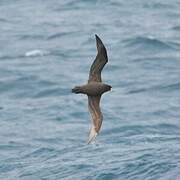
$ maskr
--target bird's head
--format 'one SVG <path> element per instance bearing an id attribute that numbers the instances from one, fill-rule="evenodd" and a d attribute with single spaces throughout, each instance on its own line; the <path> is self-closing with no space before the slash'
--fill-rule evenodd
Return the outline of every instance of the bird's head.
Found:
<path id="1" fill-rule="evenodd" d="M 111 91 L 112 86 L 108 85 L 106 85 L 106 91 Z"/>

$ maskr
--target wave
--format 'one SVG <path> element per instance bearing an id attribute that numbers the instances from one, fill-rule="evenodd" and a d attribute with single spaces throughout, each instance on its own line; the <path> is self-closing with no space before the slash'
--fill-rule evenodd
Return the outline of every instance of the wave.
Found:
<path id="1" fill-rule="evenodd" d="M 180 50 L 180 43 L 174 42 L 171 41 L 171 42 L 168 41 L 167 43 L 173 48 L 179 50 Z"/>
<path id="2" fill-rule="evenodd" d="M 4 55 L 0 56 L 0 60 L 8 60 L 19 59 L 24 57 L 24 55 L 15 55 L 11 54 L 13 55 Z"/>
<path id="3" fill-rule="evenodd" d="M 171 91 L 175 91 L 173 90 L 177 91 L 175 90 L 180 90 L 180 82 L 175 83 L 167 85 L 158 85 L 154 86 L 147 88 L 149 87 L 145 88 L 139 88 L 131 90 L 128 91 L 127 94 L 134 94 L 144 92 L 161 91 L 159 90 L 163 91 L 162 90 L 170 92 Z"/>
<path id="4" fill-rule="evenodd" d="M 180 82 L 176 83 L 170 84 L 169 85 L 163 86 L 162 87 L 161 89 L 170 90 L 180 90 Z"/>
<path id="5" fill-rule="evenodd" d="M 178 56 L 174 57 L 170 56 L 165 55 L 167 56 L 158 57 L 160 56 L 154 56 L 148 57 L 148 56 L 140 58 L 141 57 L 135 58 L 133 60 L 134 62 L 138 62 L 153 61 L 159 61 L 159 62 L 163 61 L 163 62 L 165 61 L 170 62 L 175 61 L 179 61 L 179 57 Z"/>
<path id="6" fill-rule="evenodd" d="M 172 4 L 168 3 L 170 4 L 165 4 L 164 2 L 162 3 L 158 2 L 156 3 L 146 3 L 142 6 L 145 8 L 151 9 L 155 10 L 153 9 L 167 9 L 174 8 Z"/>
<path id="7" fill-rule="evenodd" d="M 65 36 L 68 35 L 72 34 L 72 32 L 62 32 L 60 33 L 56 33 L 51 35 L 47 37 L 47 40 L 50 40 L 60 38 Z"/>
<path id="8" fill-rule="evenodd" d="M 4 18 L 0 18 L 0 22 L 10 22 L 8 20 Z"/>
<path id="9" fill-rule="evenodd" d="M 15 54 L 17 55 L 13 54 L 8 55 L 4 54 L 6 55 L 0 55 L 0 60 L 7 60 L 18 59 L 26 57 L 32 57 L 45 56 L 51 54 L 51 52 L 46 50 L 34 49 L 35 50 L 28 51 L 23 54 Z M 60 54 L 59 52 L 58 56 Z"/>
<path id="10" fill-rule="evenodd" d="M 140 36 L 133 38 L 124 40 L 125 46 L 128 47 L 137 49 L 142 50 L 152 50 L 150 51 L 155 50 L 175 50 L 177 47 L 176 48 L 175 43 L 171 42 L 165 42 L 161 40 L 157 39 L 153 37 L 145 37 Z M 180 48 L 180 44 L 177 45 L 179 45 L 178 47 Z"/>
<path id="11" fill-rule="evenodd" d="M 171 29 L 178 31 L 180 31 L 180 25 L 176 26 L 175 26 Z"/>
<path id="12" fill-rule="evenodd" d="M 32 50 L 25 53 L 25 57 L 30 57 L 43 56 L 50 54 L 50 52 L 44 50 L 36 49 L 34 50 Z"/>
<path id="13" fill-rule="evenodd" d="M 123 137 L 126 137 L 141 134 L 145 133 L 146 134 L 152 134 L 160 132 L 160 134 L 169 134 L 167 135 L 175 134 L 179 134 L 180 127 L 176 125 L 172 124 L 164 123 L 160 123 L 162 124 L 152 125 L 128 125 L 120 127 L 113 127 L 112 129 L 104 130 L 104 134 L 108 135 L 112 133 L 115 135 L 118 134 L 122 134 Z"/>
<path id="14" fill-rule="evenodd" d="M 41 40 L 46 39 L 46 36 L 44 35 L 39 35 L 41 34 L 37 35 L 21 35 L 17 37 L 21 40 Z"/>
<path id="15" fill-rule="evenodd" d="M 151 90 L 151 88 L 140 88 L 138 89 L 130 90 L 126 93 L 129 94 L 133 94 L 149 91 L 147 90 Z"/>

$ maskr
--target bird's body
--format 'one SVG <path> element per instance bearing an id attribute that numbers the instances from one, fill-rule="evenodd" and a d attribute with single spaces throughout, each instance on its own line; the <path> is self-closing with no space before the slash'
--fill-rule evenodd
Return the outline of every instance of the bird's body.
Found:
<path id="1" fill-rule="evenodd" d="M 89 96 L 100 96 L 107 91 L 109 91 L 111 88 L 112 87 L 108 85 L 100 82 L 91 82 L 85 85 L 80 86 L 76 86 L 73 90 L 73 92 L 79 94 L 77 93 L 87 94 Z"/>
<path id="2" fill-rule="evenodd" d="M 100 108 L 100 99 L 103 93 L 104 93 L 111 90 L 111 86 L 107 84 L 102 83 L 101 74 L 101 72 L 103 68 L 108 61 L 108 59 L 106 49 L 104 45 L 98 36 L 96 34 L 96 40 L 97 50 L 98 52 L 96 58 L 93 63 L 90 69 L 89 78 L 88 83 L 84 85 L 80 86 L 77 86 L 72 89 L 72 92 L 77 94 L 81 93 L 82 94 L 86 94 L 88 97 L 88 105 L 89 109 L 92 119 L 92 123 L 90 132 L 89 137 L 88 143 L 89 143 L 95 139 L 101 127 L 103 118 Z"/>

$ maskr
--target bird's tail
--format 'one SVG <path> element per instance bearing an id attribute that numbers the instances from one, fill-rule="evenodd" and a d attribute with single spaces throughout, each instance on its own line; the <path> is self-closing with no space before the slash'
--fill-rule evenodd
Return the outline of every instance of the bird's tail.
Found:
<path id="1" fill-rule="evenodd" d="M 72 93 L 77 93 L 75 94 L 83 93 L 82 87 L 81 86 L 77 86 L 72 89 Z"/>
<path id="2" fill-rule="evenodd" d="M 89 144 L 95 140 L 98 133 L 96 131 L 94 126 L 92 126 L 90 130 L 89 137 L 87 144 Z"/>

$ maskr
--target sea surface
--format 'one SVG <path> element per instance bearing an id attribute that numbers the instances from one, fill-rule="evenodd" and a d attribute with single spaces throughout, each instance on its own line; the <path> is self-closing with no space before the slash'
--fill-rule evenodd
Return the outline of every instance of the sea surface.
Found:
<path id="1" fill-rule="evenodd" d="M 121 0 L 21 0 L 0 0 L 0 180 L 136 180 L 180 180 L 180 174 L 180 0 L 153 0 L 149 1 L 141 0 L 126 1 Z M 87 82 L 90 65 L 96 57 L 96 51 L 95 34 L 98 34 L 103 41 L 107 49 L 109 61 L 102 73 L 103 81 L 113 86 L 112 91 L 103 95 L 101 102 L 101 109 L 103 113 L 104 119 L 101 131 L 94 144 L 86 145 L 90 126 L 90 117 L 87 105 L 87 97 L 83 95 L 76 95 L 71 93 L 71 88 Z"/>

